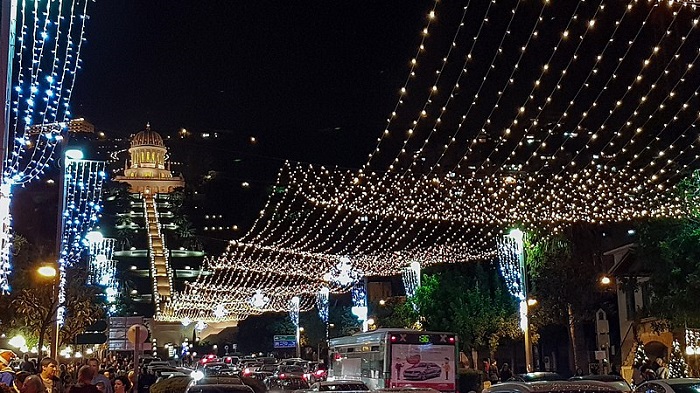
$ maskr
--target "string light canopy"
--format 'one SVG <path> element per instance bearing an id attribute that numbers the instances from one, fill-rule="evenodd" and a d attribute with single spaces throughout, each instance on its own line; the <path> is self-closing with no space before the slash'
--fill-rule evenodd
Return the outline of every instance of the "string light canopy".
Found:
<path id="1" fill-rule="evenodd" d="M 330 283 L 330 292 L 348 290 L 353 279 L 334 285 L 329 272 L 344 267 L 365 276 L 398 274 L 412 260 L 423 266 L 491 259 L 504 254 L 503 228 L 542 229 L 556 232 L 576 223 L 600 224 L 687 215 L 697 201 L 680 196 L 676 184 L 698 167 L 700 155 L 697 127 L 700 110 L 700 72 L 697 67 L 700 12 L 693 1 L 642 0 L 519 1 L 494 0 L 487 2 L 469 2 L 455 11 L 453 3 L 431 2 L 415 57 L 410 58 L 407 80 L 397 91 L 397 101 L 367 162 L 357 171 L 287 163 L 280 171 L 273 192 L 249 233 L 231 244 L 222 257 L 207 260 L 205 266 L 214 274 L 202 276 L 177 297 L 166 318 L 195 318 L 207 315 L 219 301 L 230 299 L 233 312 L 226 316 L 231 319 L 252 314 L 249 300 L 258 288 L 272 295 L 263 311 L 283 311 L 292 296 L 300 296 L 302 309 L 313 307 L 314 292 L 325 283 Z M 506 264 L 502 266 L 514 292 L 518 283 Z"/>
<path id="2" fill-rule="evenodd" d="M 88 0 L 34 1 L 20 1 L 12 0 L 9 7 L 11 64 L 12 64 L 9 139 L 11 143 L 7 148 L 7 156 L 2 157 L 5 163 L 0 184 L 0 223 L 2 227 L 0 237 L 0 292 L 7 293 L 10 289 L 7 277 L 11 270 L 10 253 L 12 238 L 12 224 L 10 209 L 13 186 L 25 184 L 42 176 L 53 161 L 56 149 L 63 139 L 67 122 L 71 119 L 70 102 L 77 73 L 81 66 L 80 55 L 85 36 Z"/>

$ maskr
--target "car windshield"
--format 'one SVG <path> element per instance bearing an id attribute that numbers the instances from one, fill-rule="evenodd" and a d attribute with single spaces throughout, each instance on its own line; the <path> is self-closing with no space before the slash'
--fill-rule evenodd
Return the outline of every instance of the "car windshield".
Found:
<path id="1" fill-rule="evenodd" d="M 320 386 L 319 390 L 322 391 L 366 391 L 370 389 L 363 383 L 359 382 L 357 383 L 353 383 L 331 384 L 325 384 Z"/>
<path id="2" fill-rule="evenodd" d="M 276 371 L 278 366 L 274 365 L 264 365 L 258 370 L 261 371 L 272 372 Z"/>
<path id="3" fill-rule="evenodd" d="M 700 384 L 696 383 L 677 383 L 679 384 L 675 384 L 671 385 L 672 388 L 674 392 L 679 393 L 700 393 Z"/>

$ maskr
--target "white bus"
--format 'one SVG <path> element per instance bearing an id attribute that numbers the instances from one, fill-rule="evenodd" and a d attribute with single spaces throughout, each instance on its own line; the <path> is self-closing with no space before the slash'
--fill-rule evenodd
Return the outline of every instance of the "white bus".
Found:
<path id="1" fill-rule="evenodd" d="M 352 379 L 360 379 L 372 389 L 387 388 L 413 387 L 432 388 L 445 392 L 456 392 L 456 376 L 458 353 L 458 339 L 456 334 L 445 332 L 431 332 L 403 329 L 383 329 L 331 339 L 329 343 L 330 359 L 329 380 Z"/>

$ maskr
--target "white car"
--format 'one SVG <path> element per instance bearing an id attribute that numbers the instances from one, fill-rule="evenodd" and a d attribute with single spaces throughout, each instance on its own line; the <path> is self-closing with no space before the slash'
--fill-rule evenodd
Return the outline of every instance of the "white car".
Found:
<path id="1" fill-rule="evenodd" d="M 622 391 L 608 384 L 598 381 L 551 381 L 523 382 L 514 381 L 495 384 L 490 387 L 483 390 L 484 393 L 567 393 L 575 392 L 586 393 L 599 392 L 622 393 Z"/>
<path id="2" fill-rule="evenodd" d="M 680 378 L 676 379 L 664 379 L 648 381 L 641 384 L 634 389 L 634 393 L 696 393 L 700 391 L 700 379 L 696 378 Z"/>

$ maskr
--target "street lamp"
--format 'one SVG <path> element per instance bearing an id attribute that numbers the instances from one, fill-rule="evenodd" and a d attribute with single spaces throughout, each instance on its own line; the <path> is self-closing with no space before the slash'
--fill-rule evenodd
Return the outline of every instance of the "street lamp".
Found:
<path id="1" fill-rule="evenodd" d="M 38 274 L 44 277 L 51 278 L 52 278 L 56 277 L 57 273 L 57 271 L 55 267 L 48 265 L 44 265 L 46 266 L 42 266 L 37 269 Z"/>

